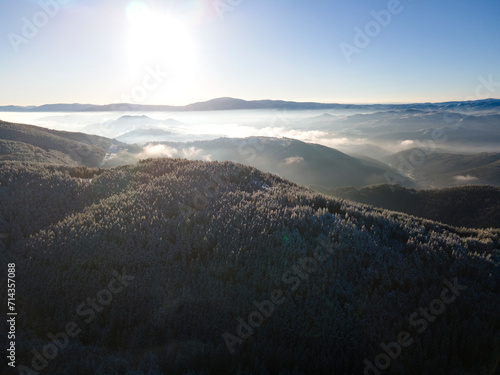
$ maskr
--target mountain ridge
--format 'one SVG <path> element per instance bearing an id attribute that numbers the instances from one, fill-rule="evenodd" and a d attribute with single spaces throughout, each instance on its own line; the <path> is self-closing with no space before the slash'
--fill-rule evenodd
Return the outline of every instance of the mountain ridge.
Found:
<path id="1" fill-rule="evenodd" d="M 0 149 L 1 160 L 27 161 L 60 164 L 71 166 L 80 165 L 78 166 L 97 167 L 102 166 L 109 149 L 137 151 L 136 147 L 132 145 L 127 145 L 116 140 L 84 133 L 63 131 L 48 129 L 32 125 L 12 123 L 0 120 L 0 141 L 2 145 Z"/>
<path id="2" fill-rule="evenodd" d="M 202 111 L 225 110 L 260 109 L 340 109 L 408 109 L 428 108 L 441 109 L 458 109 L 467 111 L 475 109 L 482 110 L 488 110 L 500 107 L 500 99 L 491 98 L 472 101 L 455 101 L 431 103 L 379 104 L 351 104 L 289 101 L 265 99 L 259 100 L 248 100 L 226 97 L 212 99 L 205 101 L 176 106 L 172 105 L 145 105 L 129 103 L 116 103 L 103 105 L 72 103 L 74 104 L 46 104 L 38 106 L 14 106 L 12 105 L 0 106 L 0 112 L 6 111 L 33 112 L 57 112 L 61 111 L 76 112 L 99 111 Z"/>
<path id="3" fill-rule="evenodd" d="M 361 186 L 387 182 L 385 175 L 388 172 L 395 172 L 392 168 L 379 162 L 366 159 L 356 158 L 336 149 L 319 144 L 303 142 L 297 139 L 256 136 L 244 138 L 232 138 L 224 137 L 211 140 L 187 142 L 153 142 L 145 145 L 146 150 L 148 146 L 164 145 L 174 149 L 195 149 L 201 155 L 210 156 L 209 160 L 230 161 L 246 164 L 267 172 L 274 173 L 302 185 L 319 185 L 332 187 L 347 186 Z M 409 180 L 405 182 L 409 186 L 416 186 Z"/>
<path id="4" fill-rule="evenodd" d="M 316 186 L 316 190 L 328 195 L 389 210 L 401 212 L 414 216 L 420 217 L 458 227 L 483 228 L 500 228 L 500 187 L 485 185 L 471 185 L 449 188 L 426 190 L 418 190 L 406 188 L 396 185 L 389 185 L 383 184 L 356 188 L 352 187 L 344 188 L 322 189 Z"/>

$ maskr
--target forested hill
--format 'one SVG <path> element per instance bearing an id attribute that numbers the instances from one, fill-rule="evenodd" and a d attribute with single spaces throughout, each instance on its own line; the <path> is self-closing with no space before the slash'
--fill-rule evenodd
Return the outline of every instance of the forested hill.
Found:
<path id="1" fill-rule="evenodd" d="M 432 190 L 418 190 L 406 188 L 396 185 L 381 184 L 357 188 L 353 187 L 328 189 L 324 188 L 317 188 L 320 192 L 337 197 L 396 211 L 445 223 L 450 225 L 477 228 L 500 228 L 500 187 L 484 185 L 474 185 Z"/>
<path id="2" fill-rule="evenodd" d="M 184 148 L 189 149 L 194 148 L 200 152 L 199 159 L 201 155 L 210 155 L 210 160 L 231 161 L 253 166 L 258 169 L 279 175 L 302 185 L 317 185 L 329 187 L 352 186 L 363 186 L 387 182 L 386 173 L 397 173 L 397 171 L 382 163 L 372 160 L 365 160 L 350 156 L 335 149 L 318 144 L 304 142 L 297 139 L 268 137 L 248 137 L 246 138 L 221 138 L 205 141 L 183 142 L 154 142 L 147 144 L 146 148 L 162 145 L 179 150 Z M 405 182 L 408 186 L 415 187 L 415 183 L 409 180 Z"/>
<path id="3" fill-rule="evenodd" d="M 499 282 L 500 230 L 458 229 L 428 221 L 326 197 L 279 178 L 239 164 L 156 158 L 131 166 L 104 170 L 9 163 L 0 164 L 0 250 L 2 265 L 15 261 L 17 272 L 17 358 L 20 371 L 37 367 L 41 374 L 284 374 L 348 374 L 377 373 L 373 366 L 386 366 L 388 374 L 493 374 L 498 364 L 500 321 Z M 7 348 L 5 325 L 0 326 L 0 346 Z M 58 347 L 49 343 L 56 337 Z"/>
<path id="4" fill-rule="evenodd" d="M 114 140 L 94 135 L 80 133 L 52 130 L 30 125 L 10 123 L 0 120 L 0 161 L 10 161 L 33 162 L 58 165 L 97 167 L 102 165 L 109 150 L 114 147 L 114 152 L 121 150 L 127 150 L 134 153 L 139 149 L 134 146 L 130 146 Z"/>

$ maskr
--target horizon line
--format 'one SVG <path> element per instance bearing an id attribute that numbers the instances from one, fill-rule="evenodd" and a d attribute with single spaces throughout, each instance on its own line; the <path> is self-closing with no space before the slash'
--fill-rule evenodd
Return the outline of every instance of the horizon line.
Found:
<path id="1" fill-rule="evenodd" d="M 168 104 L 151 104 L 135 103 L 119 102 L 103 104 L 83 103 L 79 102 L 67 103 L 62 102 L 26 105 L 8 104 L 0 104 L 0 107 L 9 107 L 34 108 L 46 106 L 63 105 L 81 105 L 95 107 L 100 107 L 116 105 L 121 105 L 142 106 L 146 107 L 153 106 L 164 106 L 181 108 L 196 104 L 200 104 L 222 99 L 239 100 L 246 102 L 258 102 L 262 101 L 281 102 L 304 104 L 341 105 L 354 105 L 358 106 L 371 105 L 394 105 L 423 104 L 441 104 L 457 102 L 475 102 L 493 100 L 500 100 L 500 98 L 491 97 L 479 99 L 431 101 L 424 101 L 394 102 L 390 101 L 386 102 L 335 102 L 313 101 L 304 101 L 264 98 L 266 99 L 243 99 L 235 97 L 217 97 L 215 98 L 178 105 Z"/>

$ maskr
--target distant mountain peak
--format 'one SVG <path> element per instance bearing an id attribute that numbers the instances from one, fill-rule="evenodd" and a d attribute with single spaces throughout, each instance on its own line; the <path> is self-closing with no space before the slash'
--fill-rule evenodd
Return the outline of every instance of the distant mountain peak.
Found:
<path id="1" fill-rule="evenodd" d="M 331 103 L 290 101 L 266 99 L 258 100 L 247 100 L 230 97 L 220 97 L 205 101 L 197 102 L 185 105 L 178 106 L 168 105 L 149 105 L 125 103 L 116 103 L 104 105 L 82 104 L 77 103 L 67 104 L 47 104 L 39 106 L 0 106 L 0 111 L 39 112 L 59 112 L 63 111 L 74 112 L 99 111 L 199 111 L 265 109 L 289 109 L 293 110 L 298 109 L 318 110 L 323 109 L 371 109 L 400 110 L 413 107 L 420 109 L 432 109 L 459 108 L 465 107 L 482 109 L 497 108 L 500 106 L 500 99 L 491 98 L 472 101 L 458 101 L 452 102 L 430 103 L 386 104 L 347 104 Z"/>
<path id="2" fill-rule="evenodd" d="M 123 120 L 127 120 L 146 119 L 152 120 L 151 118 L 145 115 L 123 115 L 117 120 L 125 119 Z"/>

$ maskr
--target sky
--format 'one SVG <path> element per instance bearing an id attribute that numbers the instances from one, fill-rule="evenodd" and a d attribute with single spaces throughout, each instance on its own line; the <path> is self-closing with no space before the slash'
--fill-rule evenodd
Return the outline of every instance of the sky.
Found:
<path id="1" fill-rule="evenodd" d="M 322 0 L 314 1 L 292 0 L 17 0 L 0 2 L 0 105 L 38 105 L 50 103 L 76 103 L 107 104 L 116 102 L 181 105 L 221 97 L 234 97 L 248 100 L 267 99 L 337 103 L 403 103 L 500 98 L 500 0 Z"/>

